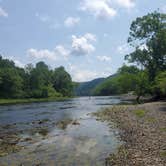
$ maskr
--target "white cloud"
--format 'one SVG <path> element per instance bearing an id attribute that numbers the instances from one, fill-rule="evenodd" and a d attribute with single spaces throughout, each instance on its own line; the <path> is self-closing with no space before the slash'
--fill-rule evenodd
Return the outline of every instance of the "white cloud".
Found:
<path id="1" fill-rule="evenodd" d="M 31 48 L 27 50 L 27 54 L 30 58 L 31 57 L 38 59 L 43 59 L 52 60 L 54 61 L 62 58 L 67 59 L 70 54 L 70 51 L 64 48 L 64 46 L 60 45 L 58 45 L 54 48 L 56 49 L 51 50 L 45 49 L 36 50 L 38 49 Z"/>
<path id="2" fill-rule="evenodd" d="M 64 21 L 64 25 L 67 27 L 74 27 L 76 25 L 80 22 L 80 18 L 78 17 L 70 17 L 66 18 L 66 20 Z"/>
<path id="3" fill-rule="evenodd" d="M 6 59 L 12 60 L 15 64 L 17 66 L 23 68 L 25 67 L 25 63 L 24 65 L 20 60 L 16 59 L 16 57 L 12 56 L 5 56 Z"/>
<path id="4" fill-rule="evenodd" d="M 74 72 L 73 76 L 73 80 L 76 81 L 80 82 L 89 81 L 97 77 L 97 73 L 93 72 L 94 71 L 84 70 L 76 70 L 78 71 Z"/>
<path id="5" fill-rule="evenodd" d="M 101 61 L 110 62 L 112 60 L 110 56 L 97 56 L 97 59 Z"/>
<path id="6" fill-rule="evenodd" d="M 113 8 L 112 7 L 110 3 L 111 0 L 83 0 L 82 4 L 81 2 L 81 7 L 79 8 L 83 11 L 86 11 L 91 13 L 93 15 L 98 18 L 104 18 L 109 19 L 113 17 L 117 14 L 116 10 Z"/>
<path id="7" fill-rule="evenodd" d="M 90 81 L 97 78 L 102 77 L 107 77 L 111 74 L 110 69 L 106 69 L 106 70 L 102 72 L 93 70 L 84 69 L 80 69 L 80 66 L 76 66 L 71 64 L 69 64 L 69 71 L 71 74 L 73 81 L 80 82 Z"/>
<path id="8" fill-rule="evenodd" d="M 65 49 L 63 45 L 57 45 L 55 49 L 56 52 L 61 55 L 65 57 L 66 58 L 70 55 L 70 51 L 66 49 Z"/>
<path id="9" fill-rule="evenodd" d="M 97 40 L 95 35 L 90 33 L 86 33 L 84 36 L 87 40 L 92 41 L 96 41 Z"/>
<path id="10" fill-rule="evenodd" d="M 0 8 L 0 17 L 8 17 L 8 13 L 1 7 Z"/>
<path id="11" fill-rule="evenodd" d="M 73 81 L 80 82 L 89 81 L 97 77 L 97 73 L 93 71 L 80 69 L 80 67 L 75 66 L 71 64 L 70 63 L 69 70 L 72 76 Z"/>
<path id="12" fill-rule="evenodd" d="M 25 64 L 24 64 L 18 60 L 13 60 L 16 66 L 23 68 L 25 67 Z"/>
<path id="13" fill-rule="evenodd" d="M 33 48 L 32 48 L 28 50 L 27 51 L 27 55 L 34 58 L 39 59 L 43 59 L 56 60 L 57 58 L 56 52 L 55 51 L 51 51 L 47 49 L 38 50 Z"/>
<path id="14" fill-rule="evenodd" d="M 120 6 L 125 8 L 129 8 L 127 9 L 135 7 L 135 3 L 134 0 L 115 0 L 116 3 Z"/>
<path id="15" fill-rule="evenodd" d="M 129 50 L 130 50 L 128 45 L 127 44 L 123 44 L 123 45 L 118 46 L 117 51 L 121 54 L 125 54 L 129 52 Z"/>
<path id="16" fill-rule="evenodd" d="M 96 39 L 95 35 L 88 33 L 83 36 L 78 37 L 74 35 L 72 37 L 72 54 L 77 55 L 87 55 L 95 51 L 95 47 L 90 43 L 96 41 Z"/>
<path id="17" fill-rule="evenodd" d="M 66 48 L 62 45 L 57 45 L 53 50 L 45 49 L 39 49 L 31 48 L 27 50 L 27 54 L 30 58 L 31 57 L 38 59 L 56 60 L 62 59 L 62 57 L 65 61 L 70 55 L 86 55 L 92 53 L 95 49 L 95 47 L 90 43 L 96 41 L 96 39 L 95 35 L 88 33 L 83 36 L 77 37 L 73 35 L 72 38 L 72 42 L 70 47 L 69 45 L 69 49 Z"/>

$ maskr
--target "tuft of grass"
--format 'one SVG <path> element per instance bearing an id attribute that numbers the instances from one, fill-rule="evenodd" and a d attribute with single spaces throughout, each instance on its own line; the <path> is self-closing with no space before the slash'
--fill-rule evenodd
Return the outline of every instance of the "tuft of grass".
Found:
<path id="1" fill-rule="evenodd" d="M 156 122 L 156 119 L 152 117 L 151 118 L 147 118 L 147 122 L 152 123 Z"/>
<path id="2" fill-rule="evenodd" d="M 164 158 L 166 158 L 166 151 L 162 151 L 164 152 L 160 152 L 160 156 Z"/>
<path id="3" fill-rule="evenodd" d="M 160 131 L 165 132 L 166 132 L 166 127 L 162 128 L 160 128 Z"/>
<path id="4" fill-rule="evenodd" d="M 135 110 L 134 113 L 137 117 L 142 118 L 145 116 L 145 110 Z"/>

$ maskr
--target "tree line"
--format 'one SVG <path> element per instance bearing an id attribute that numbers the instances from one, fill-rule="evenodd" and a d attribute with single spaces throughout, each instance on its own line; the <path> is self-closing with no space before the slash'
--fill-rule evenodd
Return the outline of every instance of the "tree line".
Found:
<path id="1" fill-rule="evenodd" d="M 64 67 L 55 68 L 54 70 L 50 69 L 44 62 L 39 62 L 34 66 L 31 64 L 26 65 L 26 67 L 24 68 L 17 67 L 13 61 L 7 59 L 3 59 L 1 55 L 0 58 L 0 98 L 54 98 L 68 96 L 72 96 L 73 94 L 73 85 L 71 77 L 65 70 Z"/>
<path id="2" fill-rule="evenodd" d="M 109 79 L 109 78 L 101 84 L 94 89 L 93 94 L 96 95 L 105 95 L 126 93 L 132 90 L 138 96 L 137 99 L 139 102 L 139 98 L 144 95 L 149 94 L 157 98 L 161 98 L 166 97 L 166 14 L 156 11 L 146 15 L 142 17 L 138 17 L 137 19 L 132 22 L 128 39 L 128 43 L 134 48 L 133 52 L 125 56 L 125 60 L 126 60 L 133 65 L 129 66 L 125 65 L 121 67 L 113 78 Z"/>

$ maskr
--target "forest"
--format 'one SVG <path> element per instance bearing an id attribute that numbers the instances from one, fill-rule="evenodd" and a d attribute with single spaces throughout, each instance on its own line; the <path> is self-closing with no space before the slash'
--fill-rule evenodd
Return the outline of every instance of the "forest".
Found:
<path id="1" fill-rule="evenodd" d="M 44 62 L 38 62 L 34 67 L 32 64 L 28 64 L 25 68 L 22 68 L 15 66 L 14 62 L 7 59 L 3 59 L 1 55 L 0 58 L 0 98 L 4 99 L 8 99 L 15 98 L 13 99 L 22 98 L 55 98 L 67 96 L 72 96 L 73 94 L 73 86 L 72 82 L 71 77 L 65 70 L 64 67 L 60 67 L 53 70 L 48 67 Z"/>

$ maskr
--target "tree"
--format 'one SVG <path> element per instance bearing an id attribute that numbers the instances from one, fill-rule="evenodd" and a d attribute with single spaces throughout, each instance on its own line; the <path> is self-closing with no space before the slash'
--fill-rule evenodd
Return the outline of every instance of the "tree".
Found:
<path id="1" fill-rule="evenodd" d="M 134 91 L 136 87 L 136 80 L 137 74 L 138 74 L 140 70 L 137 67 L 133 66 L 129 66 L 123 65 L 122 67 L 118 69 L 118 79 L 117 83 L 119 88 L 120 93 L 128 93 L 130 91 Z"/>
<path id="2" fill-rule="evenodd" d="M 136 82 L 135 86 L 136 84 L 135 92 L 137 96 L 137 99 L 136 99 L 139 104 L 140 102 L 140 97 L 145 95 L 149 93 L 150 91 L 150 86 L 148 78 L 148 74 L 144 71 L 140 71 L 136 76 Z"/>
<path id="3" fill-rule="evenodd" d="M 156 98 L 165 97 L 166 97 L 166 71 L 162 72 L 161 72 L 156 76 L 154 85 L 153 90 L 156 95 Z"/>
<path id="4" fill-rule="evenodd" d="M 0 55 L 0 98 L 47 98 L 56 97 L 67 96 L 71 96 L 73 91 L 73 86 L 72 81 L 70 76 L 65 70 L 63 67 L 58 68 L 54 71 L 53 71 L 43 62 L 38 62 L 35 67 L 31 64 L 28 64 L 25 68 L 20 68 L 16 66 L 15 66 L 14 62 L 7 59 L 3 59 Z"/>
<path id="5" fill-rule="evenodd" d="M 5 69 L 1 69 L 0 72 L 0 97 L 3 98 L 18 98 L 22 96 L 23 94 L 22 88 L 23 86 L 23 80 L 20 76 L 17 71 L 11 68 L 7 68 Z"/>
<path id="6" fill-rule="evenodd" d="M 29 69 L 28 67 L 29 77 L 30 93 L 30 97 L 38 97 L 36 98 L 46 97 L 45 93 L 42 91 L 45 91 L 45 89 L 51 82 L 51 71 L 49 70 L 47 65 L 43 62 L 39 62 L 37 63 L 35 68 L 32 68 L 31 65 Z"/>
<path id="7" fill-rule="evenodd" d="M 57 92 L 61 93 L 62 94 L 64 95 L 62 96 L 71 96 L 73 93 L 73 86 L 71 76 L 65 71 L 64 67 L 58 67 L 60 68 L 56 68 L 53 73 L 52 80 L 53 86 Z"/>
<path id="8" fill-rule="evenodd" d="M 130 54 L 125 56 L 125 59 L 132 63 L 136 63 L 148 71 L 149 80 L 153 82 L 158 71 L 164 71 L 166 68 L 166 14 L 158 13 L 159 12 L 154 12 L 152 13 L 142 17 L 137 18 L 136 20 L 132 22 L 130 29 L 130 35 L 128 39 L 128 43 L 130 43 L 135 49 L 135 51 Z"/>

